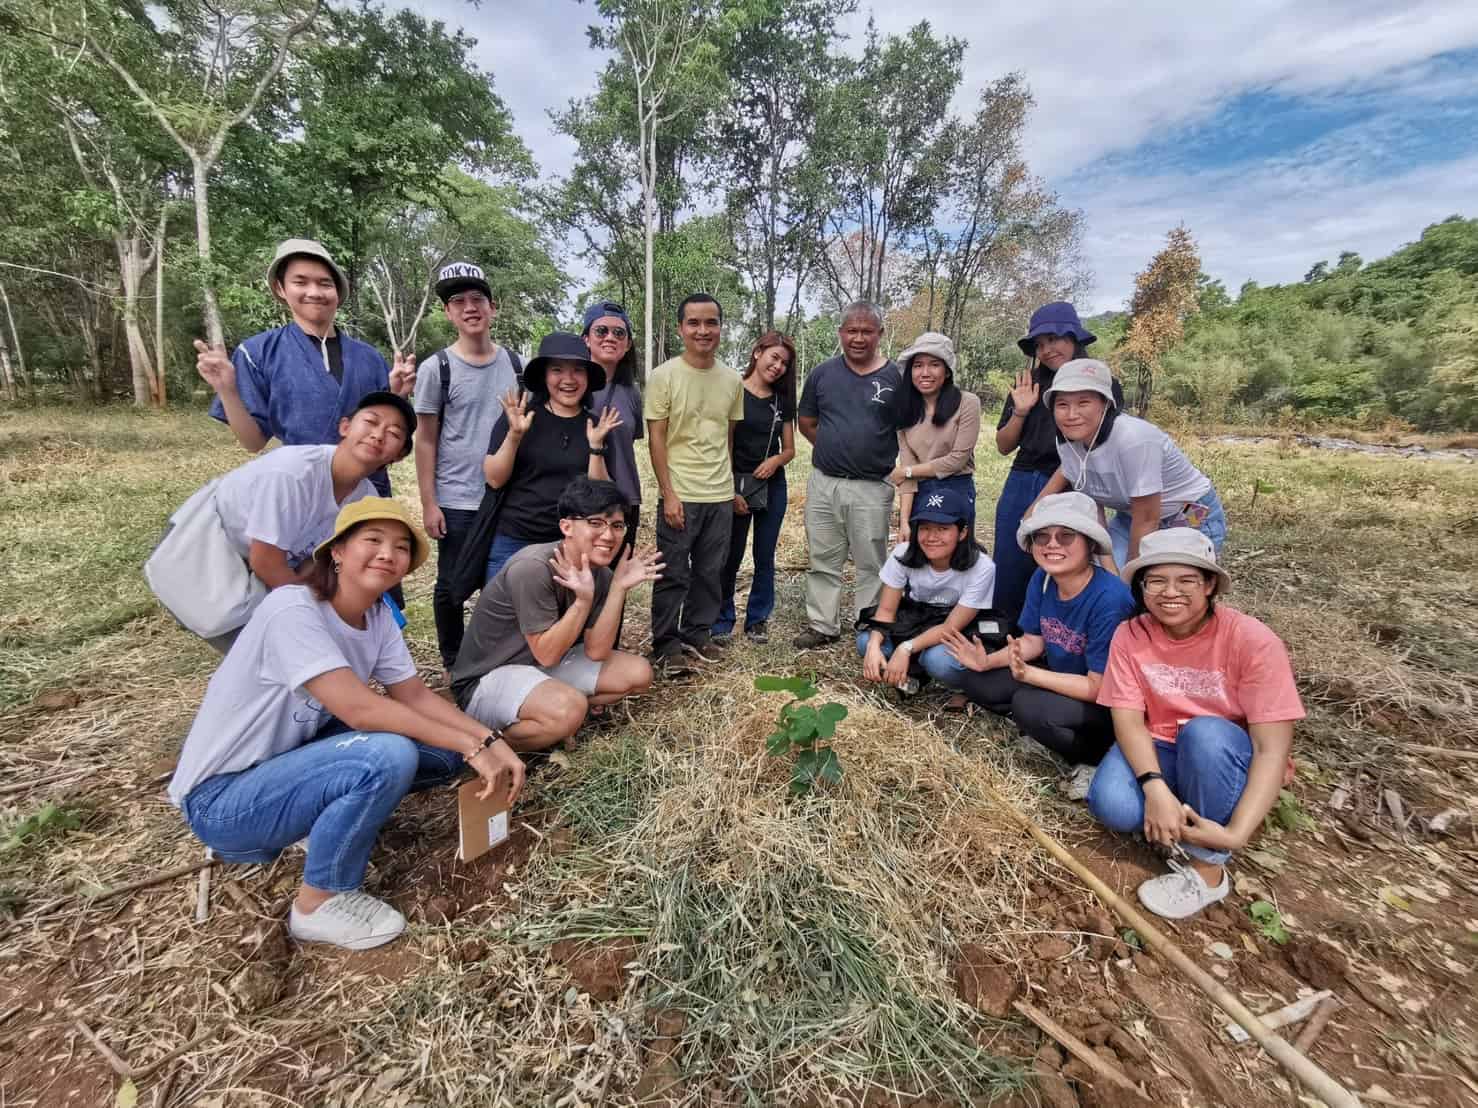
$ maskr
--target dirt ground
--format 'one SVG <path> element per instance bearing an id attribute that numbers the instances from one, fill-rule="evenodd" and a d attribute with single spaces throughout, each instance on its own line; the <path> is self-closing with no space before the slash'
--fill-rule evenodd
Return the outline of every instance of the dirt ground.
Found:
<path id="1" fill-rule="evenodd" d="M 38 415 L 0 426 L 0 504 L 17 524 L 6 545 L 0 680 L 0 1106 L 341 1104 L 750 1104 L 1315 1105 L 1255 1044 L 1233 1042 L 1224 1013 L 1024 834 L 1006 845 L 1031 876 L 1005 893 L 996 937 L 939 935 L 939 987 L 982 1052 L 1009 1065 L 968 1097 L 938 1074 L 859 1067 L 855 1083 L 826 1077 L 792 1100 L 793 1072 L 727 1076 L 709 1063 L 725 1032 L 701 997 L 654 1003 L 664 953 L 621 898 L 590 876 L 590 853 L 651 819 L 651 801 L 608 781 L 597 812 L 574 811 L 560 780 L 632 753 L 667 763 L 682 756 L 681 718 L 697 717 L 731 689 L 711 673 L 665 688 L 584 731 L 570 762 L 538 770 L 506 846 L 469 865 L 454 860 L 455 812 L 444 793 L 408 798 L 383 833 L 368 882 L 413 921 L 408 939 L 363 955 L 296 947 L 282 922 L 302 864 L 293 850 L 269 866 L 213 869 L 208 918 L 195 922 L 198 877 L 190 873 L 108 898 L 99 894 L 202 859 L 162 789 L 213 659 L 139 593 L 136 568 L 168 505 L 235 459 L 206 428 L 175 422 L 74 424 Z M 1478 477 L 1471 465 L 1389 458 L 1314 456 L 1295 447 L 1217 443 L 1194 448 L 1229 503 L 1234 603 L 1268 621 L 1289 642 L 1310 718 L 1295 738 L 1300 774 L 1262 837 L 1235 861 L 1229 900 L 1190 922 L 1153 921 L 1172 942 L 1258 1014 L 1328 989 L 1338 1005 L 1307 1054 L 1368 1104 L 1478 1106 L 1478 707 L 1478 622 L 1467 599 L 1477 583 Z M 814 669 L 830 695 L 933 727 L 953 749 L 994 759 L 1071 851 L 1124 897 L 1163 865 L 1144 845 L 1097 830 L 1082 807 L 1059 797 L 1051 763 L 1010 753 L 1016 740 L 998 720 L 945 714 L 936 695 L 899 703 L 861 686 L 854 657 L 841 647 L 795 660 L 786 644 L 801 624 L 803 458 L 796 461 L 771 644 L 736 646 L 756 673 Z M 409 588 L 412 650 L 426 663 L 433 657 L 428 574 Z M 1087 1045 L 1092 1067 L 1024 1017 L 1024 1001 Z M 595 927 L 538 928 L 581 898 Z M 981 454 L 980 489 L 999 485 L 1000 463 Z M 627 624 L 628 647 L 645 635 L 645 598 Z M 52 504 L 69 513 L 59 526 L 37 517 Z M 1270 904 L 1276 916 L 1253 919 L 1253 902 Z M 804 1051 L 782 1060 L 804 1071 Z"/>

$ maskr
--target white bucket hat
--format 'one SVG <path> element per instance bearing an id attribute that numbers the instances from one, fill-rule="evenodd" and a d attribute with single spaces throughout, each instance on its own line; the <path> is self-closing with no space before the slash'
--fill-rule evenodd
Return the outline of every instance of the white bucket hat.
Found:
<path id="1" fill-rule="evenodd" d="M 937 358 L 944 362 L 952 374 L 955 370 L 957 358 L 952 340 L 945 334 L 929 331 L 919 335 L 910 346 L 898 356 L 898 364 L 907 368 L 912 358 L 917 354 L 923 353 Z"/>
<path id="2" fill-rule="evenodd" d="M 1081 358 L 1064 363 L 1056 372 L 1052 383 L 1044 395 L 1044 400 L 1050 407 L 1054 393 L 1090 391 L 1099 393 L 1108 400 L 1110 407 L 1116 406 L 1113 393 L 1113 379 L 1111 369 L 1099 359 Z"/>
<path id="3" fill-rule="evenodd" d="M 1066 492 L 1042 497 L 1029 516 L 1025 517 L 1018 526 L 1016 537 L 1021 550 L 1031 550 L 1031 534 L 1050 526 L 1068 527 L 1086 537 L 1097 546 L 1099 553 L 1107 555 L 1112 553 L 1111 541 L 1106 529 L 1098 522 L 1096 505 L 1090 497 L 1080 492 Z"/>
<path id="4" fill-rule="evenodd" d="M 1123 566 L 1122 577 L 1128 583 L 1140 569 L 1157 565 L 1185 565 L 1215 573 L 1220 579 L 1220 592 L 1224 593 L 1230 590 L 1232 583 L 1231 576 L 1216 562 L 1216 551 L 1211 539 L 1198 530 L 1187 526 L 1177 526 L 1150 533 L 1141 540 L 1139 556 Z"/>

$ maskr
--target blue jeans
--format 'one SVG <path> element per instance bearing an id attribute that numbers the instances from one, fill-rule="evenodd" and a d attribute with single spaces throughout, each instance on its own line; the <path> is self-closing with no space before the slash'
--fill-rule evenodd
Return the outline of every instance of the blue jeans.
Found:
<path id="1" fill-rule="evenodd" d="M 1245 729 L 1221 717 L 1204 716 L 1189 720 L 1178 730 L 1176 743 L 1155 740 L 1160 771 L 1174 795 L 1201 815 L 1225 825 L 1231 817 L 1246 787 L 1252 756 L 1252 742 Z M 1089 810 L 1097 820 L 1116 832 L 1129 833 L 1143 830 L 1145 809 L 1143 789 L 1117 743 L 1101 761 L 1087 798 Z M 1182 843 L 1184 850 L 1193 857 L 1212 864 L 1225 863 L 1231 853 Z"/>
<path id="2" fill-rule="evenodd" d="M 950 688 L 962 687 L 967 670 L 951 655 L 942 643 L 926 648 L 912 662 L 920 667 L 934 680 Z M 856 645 L 859 657 L 865 657 L 871 631 L 866 630 L 858 633 Z M 881 647 L 885 658 L 891 659 L 895 647 L 890 637 L 885 635 Z"/>
<path id="3" fill-rule="evenodd" d="M 734 597 L 737 577 L 744 556 L 752 521 L 754 573 L 746 604 L 745 630 L 767 621 L 773 613 L 775 602 L 775 554 L 788 500 L 785 472 L 782 467 L 769 481 L 768 502 L 764 510 L 745 515 L 735 514 L 731 526 L 728 558 L 721 577 L 721 603 L 719 615 L 713 627 L 713 634 L 732 633 L 737 617 Z"/>
<path id="4" fill-rule="evenodd" d="M 513 555 L 526 546 L 533 545 L 532 541 L 519 539 L 500 532 L 495 534 L 489 550 L 485 582 L 490 582 Z"/>
<path id="5" fill-rule="evenodd" d="M 1195 503 L 1206 509 L 1205 517 L 1198 523 L 1191 522 L 1183 511 L 1167 519 L 1162 519 L 1159 526 L 1160 530 L 1180 526 L 1193 526 L 1210 538 L 1217 553 L 1220 554 L 1227 534 L 1227 520 L 1223 506 L 1214 487 Z M 1127 563 L 1133 515 L 1129 512 L 1118 511 L 1109 519 L 1107 528 L 1113 545 L 1115 561 L 1121 569 Z"/>
<path id="6" fill-rule="evenodd" d="M 1030 553 L 1021 549 L 1016 538 L 1016 531 L 1025 512 L 1046 485 L 1051 475 L 1031 470 L 1013 469 L 1009 473 L 996 506 L 993 557 L 996 569 L 994 608 L 1007 622 L 1018 623 L 1024 604 L 1027 585 L 1037 566 Z"/>
<path id="7" fill-rule="evenodd" d="M 406 793 L 453 781 L 462 769 L 462 756 L 393 733 L 344 731 L 315 739 L 241 772 L 214 775 L 197 785 L 186 798 L 183 808 L 190 829 L 225 862 L 264 864 L 273 860 L 283 849 L 307 835 L 308 851 L 303 880 L 312 887 L 336 893 L 359 889 L 379 830 Z"/>

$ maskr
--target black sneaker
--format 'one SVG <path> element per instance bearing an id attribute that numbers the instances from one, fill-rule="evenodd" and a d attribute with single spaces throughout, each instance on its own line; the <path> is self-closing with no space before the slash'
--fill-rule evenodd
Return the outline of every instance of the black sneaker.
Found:
<path id="1" fill-rule="evenodd" d="M 714 631 L 711 637 L 711 641 L 722 649 L 726 648 L 732 644 L 733 638 L 733 630 L 726 631 Z"/>
<path id="2" fill-rule="evenodd" d="M 712 638 L 697 645 L 684 642 L 681 648 L 684 653 L 701 662 L 714 662 L 722 659 L 724 650 L 728 648 L 728 643 L 721 644 Z"/>
<path id="3" fill-rule="evenodd" d="M 767 622 L 762 621 L 745 629 L 745 634 L 753 643 L 767 643 L 769 639 L 767 626 Z"/>
<path id="4" fill-rule="evenodd" d="M 803 650 L 815 649 L 833 644 L 839 641 L 840 635 L 829 635 L 808 627 L 793 639 L 793 646 L 798 649 Z"/>
<path id="5" fill-rule="evenodd" d="M 668 680 L 678 679 L 690 676 L 696 672 L 695 668 L 682 652 L 669 654 L 653 657 L 651 663 L 654 672 L 658 677 Z"/>

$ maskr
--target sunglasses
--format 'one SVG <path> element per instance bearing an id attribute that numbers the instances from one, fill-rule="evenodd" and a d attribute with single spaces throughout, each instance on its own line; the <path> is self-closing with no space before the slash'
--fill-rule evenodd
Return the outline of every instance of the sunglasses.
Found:
<path id="1" fill-rule="evenodd" d="M 601 324 L 593 326 L 590 332 L 598 338 L 612 337 L 618 340 L 625 339 L 630 335 L 625 327 L 612 327 Z"/>
<path id="2" fill-rule="evenodd" d="M 1080 533 L 1069 528 L 1046 528 L 1033 532 L 1031 536 L 1031 544 L 1036 547 L 1045 547 L 1054 542 L 1060 547 L 1065 548 L 1069 545 L 1078 537 Z"/>

